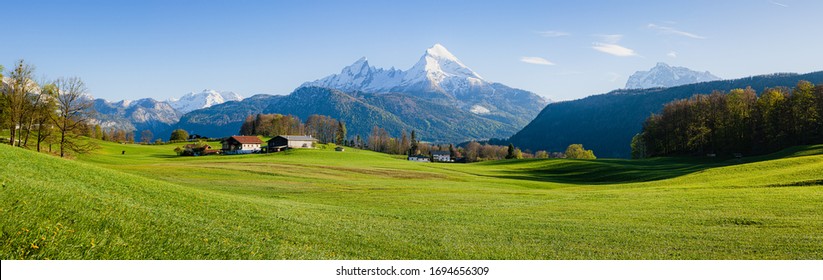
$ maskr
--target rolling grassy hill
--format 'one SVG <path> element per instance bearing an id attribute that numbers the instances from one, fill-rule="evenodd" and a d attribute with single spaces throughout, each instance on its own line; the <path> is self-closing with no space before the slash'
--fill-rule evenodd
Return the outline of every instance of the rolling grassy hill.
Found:
<path id="1" fill-rule="evenodd" d="M 69 161 L 0 144 L 0 258 L 7 259 L 823 259 L 823 145 L 799 147 L 760 158 L 711 160 L 664 158 L 644 160 L 514 160 L 464 164 L 413 163 L 388 155 L 353 149 L 341 153 L 322 149 L 292 151 L 268 155 L 175 157 L 171 145 L 148 146 L 104 143 L 99 151 Z"/>

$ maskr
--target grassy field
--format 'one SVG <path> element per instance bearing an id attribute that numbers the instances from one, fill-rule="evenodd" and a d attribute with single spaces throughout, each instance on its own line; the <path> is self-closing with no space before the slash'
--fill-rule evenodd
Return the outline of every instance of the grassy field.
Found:
<path id="1" fill-rule="evenodd" d="M 759 158 L 703 160 L 666 158 L 643 160 L 513 160 L 466 164 L 411 163 L 388 155 L 347 148 L 345 152 L 326 150 L 298 150 L 268 155 L 176 157 L 172 145 L 149 146 L 102 143 L 100 150 L 71 161 L 0 144 L 0 258 L 5 259 L 823 259 L 823 145 L 799 147 Z"/>

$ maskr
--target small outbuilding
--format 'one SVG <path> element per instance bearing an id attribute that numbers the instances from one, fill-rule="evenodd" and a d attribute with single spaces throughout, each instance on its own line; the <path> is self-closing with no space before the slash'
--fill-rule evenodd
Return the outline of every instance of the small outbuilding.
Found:
<path id="1" fill-rule="evenodd" d="M 282 151 L 286 149 L 303 148 L 313 148 L 318 140 L 310 136 L 300 135 L 280 135 L 270 139 L 267 143 L 267 152 L 275 152 Z"/>
<path id="2" fill-rule="evenodd" d="M 212 154 L 216 154 L 218 152 L 215 150 L 213 150 L 211 146 L 207 144 L 200 146 L 202 145 L 196 144 L 188 144 L 184 145 L 182 150 L 181 155 L 190 156 L 196 156 Z"/>
<path id="3" fill-rule="evenodd" d="M 222 150 L 224 154 L 241 154 L 256 153 L 260 152 L 261 148 L 262 142 L 257 136 L 232 136 L 221 141 L 222 145 Z"/>

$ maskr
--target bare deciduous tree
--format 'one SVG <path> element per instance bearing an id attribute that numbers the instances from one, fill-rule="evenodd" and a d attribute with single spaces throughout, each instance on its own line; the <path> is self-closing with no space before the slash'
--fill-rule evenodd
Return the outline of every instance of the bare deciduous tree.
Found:
<path id="1" fill-rule="evenodd" d="M 56 111 L 56 105 L 57 87 L 52 83 L 41 83 L 45 85 L 40 88 L 40 92 L 34 100 L 33 109 L 31 120 L 32 126 L 36 126 L 36 148 L 39 153 L 41 150 L 41 144 L 52 138 L 53 126 L 51 120 Z"/>
<path id="2" fill-rule="evenodd" d="M 23 60 L 19 60 L 15 68 L 10 73 L 8 83 L 3 83 L 2 87 L 3 109 L 6 120 L 10 130 L 10 144 L 13 146 L 18 146 L 22 144 L 20 140 L 21 136 L 21 131 L 25 125 L 25 120 L 27 100 L 27 95 L 35 90 L 36 85 L 32 80 L 33 66 L 26 64 Z"/>
<path id="3" fill-rule="evenodd" d="M 54 83 L 57 89 L 57 113 L 52 119 L 58 129 L 60 136 L 59 144 L 60 150 L 60 156 L 64 157 L 67 151 L 78 153 L 82 153 L 87 152 L 94 148 L 93 144 L 82 142 L 77 132 L 91 117 L 92 102 L 84 96 L 87 90 L 85 85 L 82 80 L 76 77 L 59 79 Z"/>
<path id="4" fill-rule="evenodd" d="M 141 132 L 141 137 L 140 139 L 142 143 L 148 144 L 152 141 L 153 137 L 154 137 L 152 132 L 148 129 Z"/>

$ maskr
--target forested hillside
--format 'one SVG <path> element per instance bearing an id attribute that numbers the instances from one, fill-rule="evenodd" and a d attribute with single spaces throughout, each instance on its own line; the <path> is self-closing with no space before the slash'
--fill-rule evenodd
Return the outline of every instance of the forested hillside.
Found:
<path id="1" fill-rule="evenodd" d="M 533 121 L 522 130 L 510 138 L 511 143 L 523 149 L 534 151 L 538 150 L 561 151 L 571 144 L 579 143 L 592 150 L 600 157 L 629 157 L 631 152 L 630 144 L 633 136 L 641 131 L 644 120 L 653 113 L 659 113 L 665 104 L 675 100 L 689 98 L 695 94 L 708 94 L 714 91 L 729 91 L 733 89 L 750 87 L 761 93 L 765 88 L 782 87 L 792 87 L 802 80 L 817 84 L 823 83 L 823 71 L 804 74 L 776 74 L 750 77 L 740 79 L 709 82 L 662 89 L 630 90 L 617 90 L 606 94 L 596 95 L 577 100 L 549 104 Z"/>
<path id="2" fill-rule="evenodd" d="M 718 91 L 708 95 L 696 95 L 687 100 L 683 99 L 666 104 L 661 113 L 650 116 L 643 125 L 643 131 L 634 138 L 632 144 L 632 157 L 660 156 L 684 154 L 759 154 L 775 151 L 796 145 L 823 143 L 823 86 L 801 81 L 793 89 L 783 88 L 768 88 L 758 97 L 752 88 L 735 89 L 727 93 Z"/>

